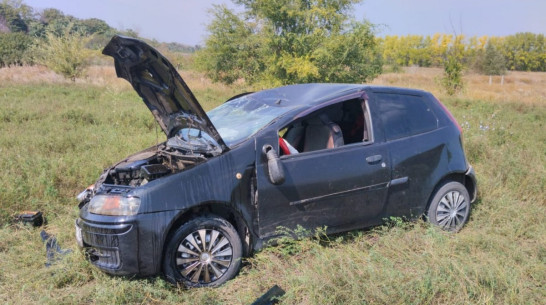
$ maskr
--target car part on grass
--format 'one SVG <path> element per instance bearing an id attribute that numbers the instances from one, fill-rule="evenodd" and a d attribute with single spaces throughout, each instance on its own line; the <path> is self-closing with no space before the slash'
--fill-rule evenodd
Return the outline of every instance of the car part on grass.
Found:
<path id="1" fill-rule="evenodd" d="M 285 291 L 277 285 L 275 285 L 271 288 L 263 295 L 251 304 L 252 305 L 271 305 L 276 304 L 278 303 L 280 298 L 285 294 Z"/>
<path id="2" fill-rule="evenodd" d="M 31 225 L 35 227 L 38 227 L 45 223 L 45 217 L 44 217 L 42 212 L 40 211 L 23 211 L 23 212 L 17 215 L 16 214 L 15 220 L 23 223 Z"/>
<path id="3" fill-rule="evenodd" d="M 56 262 L 60 260 L 67 254 L 71 253 L 73 251 L 69 249 L 61 249 L 55 237 L 50 235 L 43 229 L 40 233 L 42 240 L 45 244 L 46 248 L 46 262 L 44 266 L 49 267 Z"/>

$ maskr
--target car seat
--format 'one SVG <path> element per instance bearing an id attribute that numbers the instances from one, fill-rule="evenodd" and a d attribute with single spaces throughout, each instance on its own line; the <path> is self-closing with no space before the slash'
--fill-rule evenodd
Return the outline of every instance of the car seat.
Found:
<path id="1" fill-rule="evenodd" d="M 289 127 L 287 131 L 283 137 L 286 141 L 290 143 L 293 147 L 299 151 L 303 151 L 304 143 L 305 130 L 306 126 L 301 122 L 299 122 Z"/>
<path id="2" fill-rule="evenodd" d="M 338 124 L 332 121 L 326 113 L 323 113 L 308 120 L 307 121 L 307 126 L 305 130 L 305 142 L 303 151 L 310 151 L 343 146 L 344 142 L 341 129 Z"/>

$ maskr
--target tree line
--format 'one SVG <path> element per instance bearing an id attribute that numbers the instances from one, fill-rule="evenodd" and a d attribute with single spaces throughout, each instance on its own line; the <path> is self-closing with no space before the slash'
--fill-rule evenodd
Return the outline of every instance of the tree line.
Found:
<path id="1" fill-rule="evenodd" d="M 378 38 L 382 51 L 384 63 L 395 68 L 402 66 L 441 67 L 444 63 L 448 50 L 455 45 L 459 46 L 461 53 L 463 64 L 469 68 L 473 68 L 486 74 L 499 74 L 503 69 L 518 71 L 546 71 L 546 42 L 544 34 L 522 33 L 501 37 L 490 36 L 472 37 L 467 38 L 463 35 L 438 34 L 430 36 L 413 35 L 399 36 L 387 36 L 383 38 Z M 490 66 L 496 66 L 498 70 L 493 72 Z"/>
<path id="2" fill-rule="evenodd" d="M 90 37 L 85 46 L 90 49 L 97 49 L 103 46 L 107 41 L 116 31 L 105 22 L 99 19 L 94 18 L 88 19 L 79 19 L 72 16 L 63 14 L 61 11 L 51 8 L 41 11 L 37 11 L 25 4 L 20 0 L 4 0 L 0 5 L 0 67 L 27 64 L 33 64 L 35 60 L 35 54 L 31 54 L 34 45 L 42 41 L 46 41 L 49 34 L 58 37 L 77 34 L 81 36 Z"/>
<path id="3" fill-rule="evenodd" d="M 508 70 L 529 71 L 546 71 L 546 43 L 543 34 L 521 33 L 503 37 L 467 37 L 463 35 L 437 34 L 430 36 L 415 35 L 378 37 L 375 26 L 365 20 L 359 21 L 351 17 L 352 7 L 361 0 L 232 0 L 242 8 L 240 14 L 223 6 L 214 6 L 213 17 L 208 29 L 210 34 L 203 49 L 197 53 L 196 64 L 213 80 L 228 83 L 239 81 L 275 85 L 308 82 L 367 82 L 386 70 L 397 71 L 403 66 L 443 67 L 445 72 L 444 85 L 451 95 L 462 88 L 462 70 L 472 69 L 487 75 L 502 75 Z"/>
<path id="4" fill-rule="evenodd" d="M 57 43 L 62 43 L 64 39 L 80 45 L 84 40 L 84 50 L 101 50 L 114 34 L 121 34 L 132 37 L 140 38 L 138 32 L 130 29 L 121 31 L 110 26 L 103 20 L 95 18 L 81 19 L 65 14 L 59 10 L 52 8 L 37 10 L 27 5 L 21 0 L 1 0 L 0 5 L 0 67 L 33 64 L 43 55 L 35 52 Z M 192 53 L 199 49 L 199 46 L 190 46 L 173 42 L 169 43 L 163 43 L 153 40 L 146 41 L 165 52 L 171 52 Z"/>
<path id="5" fill-rule="evenodd" d="M 384 67 L 395 71 L 404 66 L 443 67 L 446 72 L 446 85 L 455 89 L 459 87 L 462 69 L 472 68 L 488 75 L 502 75 L 507 70 L 534 71 L 546 71 L 545 39 L 543 34 L 521 33 L 503 37 L 466 37 L 462 35 L 438 34 L 430 36 L 411 35 L 378 37 L 375 26 L 365 20 L 355 20 L 350 13 L 357 0 L 232 0 L 243 9 L 239 14 L 223 6 L 214 6 L 212 20 L 208 27 L 209 35 L 203 47 L 145 40 L 163 53 L 179 68 L 188 67 L 202 69 L 212 80 L 230 83 L 242 80 L 246 82 L 273 85 L 308 82 L 367 82 L 383 72 Z M 79 19 L 52 8 L 38 11 L 18 0 L 1 0 L 0 5 L 0 67 L 27 64 L 41 63 L 71 79 L 79 77 L 93 53 L 88 50 L 100 50 L 114 34 L 119 33 L 138 38 L 138 32 L 131 30 L 119 31 L 98 18 Z M 196 52 L 196 56 L 190 57 L 184 54 Z"/>

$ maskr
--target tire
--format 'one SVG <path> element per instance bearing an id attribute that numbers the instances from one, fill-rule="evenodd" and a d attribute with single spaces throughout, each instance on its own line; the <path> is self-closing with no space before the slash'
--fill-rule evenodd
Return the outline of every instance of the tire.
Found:
<path id="1" fill-rule="evenodd" d="M 240 269 L 242 253 L 242 245 L 240 237 L 234 227 L 227 221 L 219 217 L 212 215 L 205 217 L 194 218 L 178 228 L 169 241 L 164 255 L 163 270 L 165 277 L 174 284 L 181 283 L 188 287 L 217 287 L 234 277 Z"/>
<path id="2" fill-rule="evenodd" d="M 427 213 L 428 221 L 444 230 L 452 232 L 458 232 L 464 225 L 467 221 L 470 213 L 471 204 L 469 195 L 467 190 L 460 182 L 447 182 L 436 191 L 430 203 L 429 208 Z"/>

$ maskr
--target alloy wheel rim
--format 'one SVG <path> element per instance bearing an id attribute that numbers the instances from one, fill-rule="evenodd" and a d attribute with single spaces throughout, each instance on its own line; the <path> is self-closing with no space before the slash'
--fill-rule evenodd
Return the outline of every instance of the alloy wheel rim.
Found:
<path id="1" fill-rule="evenodd" d="M 467 215 L 468 211 L 468 203 L 464 195 L 457 191 L 450 191 L 443 196 L 438 205 L 436 212 L 436 220 L 439 226 L 445 229 L 452 230 L 456 229 L 462 225 Z"/>
<path id="2" fill-rule="evenodd" d="M 186 236 L 178 246 L 176 256 L 176 265 L 181 275 L 189 281 L 196 283 L 210 283 L 215 281 L 222 277 L 227 271 L 231 265 L 233 254 L 233 248 L 227 237 L 219 231 L 212 229 L 199 229 Z"/>

